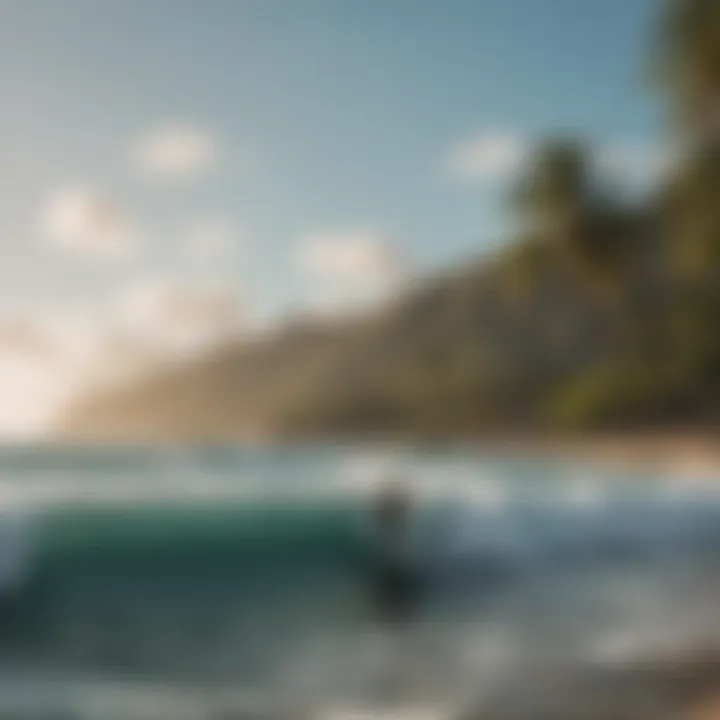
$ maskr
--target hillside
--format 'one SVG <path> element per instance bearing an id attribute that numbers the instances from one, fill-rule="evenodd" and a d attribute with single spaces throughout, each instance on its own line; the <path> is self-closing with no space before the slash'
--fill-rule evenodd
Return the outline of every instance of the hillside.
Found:
<path id="1" fill-rule="evenodd" d="M 579 282 L 569 267 L 544 265 L 530 278 L 522 279 L 522 253 L 516 252 L 485 262 L 470 264 L 416 288 L 378 316 L 328 325 L 306 325 L 287 329 L 275 337 L 253 343 L 228 345 L 202 358 L 164 368 L 128 388 L 84 399 L 63 419 L 56 431 L 61 438 L 78 441 L 223 441 L 284 436 L 390 434 L 440 437 L 480 432 L 485 429 L 532 427 L 554 421 L 553 401 L 571 379 L 584 377 L 618 353 L 620 319 L 611 296 Z"/>
<path id="2" fill-rule="evenodd" d="M 227 441 L 242 438 L 260 438 L 272 433 L 289 407 L 302 403 L 304 395 L 320 382 L 329 365 L 336 357 L 343 342 L 343 333 L 325 328 L 290 328 L 277 337 L 248 343 L 233 342 L 197 358 L 159 367 L 131 385 L 83 398 L 57 424 L 54 435 L 61 439 L 85 442 L 108 441 L 123 442 Z"/>

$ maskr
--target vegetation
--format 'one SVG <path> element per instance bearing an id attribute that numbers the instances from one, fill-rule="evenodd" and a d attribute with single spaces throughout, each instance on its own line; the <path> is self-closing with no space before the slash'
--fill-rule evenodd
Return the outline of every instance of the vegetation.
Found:
<path id="1" fill-rule="evenodd" d="M 714 135 L 717 140 L 718 122 L 718 97 L 720 90 L 720 5 L 714 0 L 665 0 L 665 9 L 660 19 L 653 62 L 654 75 L 659 85 L 669 96 L 672 115 L 680 131 L 688 135 L 692 142 L 701 142 Z"/>

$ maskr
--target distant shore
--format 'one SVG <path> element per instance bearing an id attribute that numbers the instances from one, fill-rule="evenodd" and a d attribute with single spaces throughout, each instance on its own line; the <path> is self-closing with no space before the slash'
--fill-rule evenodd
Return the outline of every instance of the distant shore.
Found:
<path id="1" fill-rule="evenodd" d="M 90 438 L 75 437 L 70 440 L 58 438 L 48 440 L 48 447 L 133 449 L 157 447 L 175 448 L 214 447 L 246 447 L 301 444 L 316 445 L 335 444 L 350 447 L 389 447 L 454 450 L 468 448 L 523 457 L 550 457 L 575 460 L 605 467 L 630 468 L 645 468 L 651 470 L 670 470 L 690 476 L 715 475 L 720 479 L 720 428 L 713 430 L 644 431 L 636 430 L 609 432 L 568 433 L 486 432 L 478 435 L 458 437 L 448 436 L 444 438 L 363 434 L 354 438 L 346 435 L 323 438 L 311 436 L 301 438 L 262 436 L 220 437 L 215 440 L 205 438 L 202 442 L 186 437 L 173 438 L 168 434 L 159 434 L 155 439 L 148 433 L 141 439 L 130 436 L 119 438 Z"/>
<path id="2" fill-rule="evenodd" d="M 652 432 L 634 431 L 607 433 L 569 434 L 487 435 L 480 441 L 489 448 L 521 456 L 555 456 L 611 466 L 670 470 L 689 475 L 717 475 L 720 480 L 720 428 L 716 431 L 664 431 Z"/>

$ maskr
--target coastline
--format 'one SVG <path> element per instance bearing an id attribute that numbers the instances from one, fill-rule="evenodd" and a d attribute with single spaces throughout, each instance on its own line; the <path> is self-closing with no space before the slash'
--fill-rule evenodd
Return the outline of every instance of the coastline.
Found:
<path id="1" fill-rule="evenodd" d="M 26 446 L 35 449 L 110 451 L 153 449 L 180 449 L 184 451 L 213 448 L 262 448 L 304 446 L 308 447 L 333 445 L 350 450 L 359 449 L 386 449 L 440 451 L 467 450 L 525 458 L 568 460 L 606 469 L 673 472 L 681 476 L 720 478 L 720 428 L 716 429 L 639 430 L 575 433 L 505 431 L 488 431 L 472 434 L 418 437 L 410 433 L 397 435 L 365 433 L 354 436 L 332 435 L 321 437 L 313 435 L 293 436 L 266 434 L 240 435 L 198 439 L 183 437 L 174 438 L 169 434 L 146 435 L 141 438 L 130 435 L 114 438 L 72 438 L 52 437 Z"/>
<path id="2" fill-rule="evenodd" d="M 685 476 L 716 476 L 720 481 L 720 432 L 703 431 L 624 432 L 575 434 L 548 434 L 486 436 L 479 444 L 497 451 L 522 457 L 554 457 L 585 462 L 601 467 L 672 471 Z"/>

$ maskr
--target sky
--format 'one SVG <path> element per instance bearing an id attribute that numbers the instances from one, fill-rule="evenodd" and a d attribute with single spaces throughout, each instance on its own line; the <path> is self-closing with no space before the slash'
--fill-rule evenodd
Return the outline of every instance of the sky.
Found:
<path id="1" fill-rule="evenodd" d="M 609 170 L 642 180 L 653 172 L 663 113 L 642 77 L 657 0 L 0 0 L 0 390 L 11 385 L 21 411 L 0 412 L 0 433 L 37 426 L 48 407 L 88 380 L 88 369 L 123 361 L 125 367 L 141 366 L 160 346 L 182 352 L 256 317 L 348 306 L 378 296 L 412 274 L 427 274 L 502 244 L 510 221 L 503 193 L 535 140 L 547 134 L 573 132 L 593 143 Z"/>

